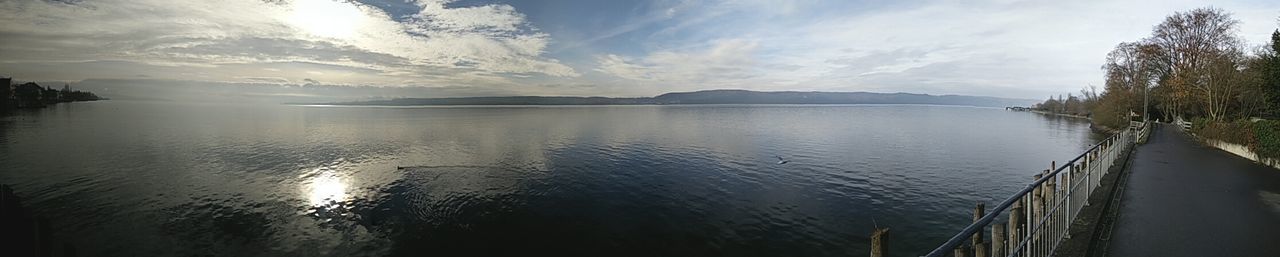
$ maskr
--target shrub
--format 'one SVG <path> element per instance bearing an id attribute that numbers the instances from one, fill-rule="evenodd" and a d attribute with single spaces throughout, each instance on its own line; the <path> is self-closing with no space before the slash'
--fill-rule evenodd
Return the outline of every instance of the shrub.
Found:
<path id="1" fill-rule="evenodd" d="M 1098 105 L 1090 117 L 1094 125 L 1099 125 L 1109 130 L 1119 129 L 1127 127 L 1129 124 L 1128 113 L 1127 108 L 1111 102 L 1104 101 L 1102 104 Z"/>
<path id="2" fill-rule="evenodd" d="M 1216 122 L 1202 118 L 1196 118 L 1192 120 L 1192 126 L 1191 130 L 1198 136 L 1204 138 L 1217 140 L 1229 143 L 1244 145 L 1252 149 L 1257 149 L 1254 126 L 1253 122 L 1246 120 L 1239 120 L 1231 122 Z"/>
<path id="3" fill-rule="evenodd" d="M 1255 139 L 1256 145 L 1252 147 L 1257 154 L 1261 157 L 1280 159 L 1280 121 L 1268 120 L 1261 120 L 1253 124 L 1253 132 Z"/>
<path id="4" fill-rule="evenodd" d="M 1199 117 L 1191 119 L 1191 131 L 1199 136 L 1204 131 L 1206 127 L 1210 125 L 1208 118 Z"/>

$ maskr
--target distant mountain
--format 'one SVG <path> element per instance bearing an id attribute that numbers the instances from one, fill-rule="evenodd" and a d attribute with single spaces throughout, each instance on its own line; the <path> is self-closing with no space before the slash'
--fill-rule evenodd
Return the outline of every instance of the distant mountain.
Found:
<path id="1" fill-rule="evenodd" d="M 595 97 L 557 97 L 535 96 L 481 97 L 436 98 L 408 98 L 353 102 L 325 103 L 329 105 L 405 106 L 458 105 L 653 105 L 676 104 L 909 104 L 958 105 L 988 107 L 1029 106 L 1037 101 L 1026 99 L 1015 99 L 979 96 L 915 94 L 907 93 L 833 92 L 804 92 L 790 91 L 768 92 L 741 90 L 708 90 L 704 91 L 667 93 L 653 97 L 625 98 Z"/>
<path id="2" fill-rule="evenodd" d="M 537 96 L 508 96 L 504 97 L 468 97 L 446 98 L 404 98 L 384 100 L 332 103 L 326 103 L 330 105 L 366 105 L 389 106 L 458 105 L 630 105 L 661 104 L 650 98 L 619 98 L 597 97 L 559 97 Z"/>

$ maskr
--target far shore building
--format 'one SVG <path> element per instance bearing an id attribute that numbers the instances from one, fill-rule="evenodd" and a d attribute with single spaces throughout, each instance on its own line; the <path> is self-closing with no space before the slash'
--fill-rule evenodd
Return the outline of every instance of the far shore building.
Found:
<path id="1" fill-rule="evenodd" d="M 45 88 L 33 82 L 28 82 L 17 86 L 14 88 L 13 93 L 17 108 L 37 108 L 45 106 L 45 104 L 42 98 Z"/>

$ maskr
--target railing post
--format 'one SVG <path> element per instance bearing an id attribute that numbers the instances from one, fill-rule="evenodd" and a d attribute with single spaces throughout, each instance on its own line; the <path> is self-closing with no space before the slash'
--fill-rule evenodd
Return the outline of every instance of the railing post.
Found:
<path id="1" fill-rule="evenodd" d="M 974 222 L 960 234 L 970 236 L 968 244 L 964 243 L 964 236 L 954 237 L 930 253 L 930 257 L 952 255 L 956 256 L 1001 257 L 1036 257 L 1049 256 L 1061 240 L 1071 238 L 1070 231 L 1072 223 L 1083 207 L 1089 206 L 1088 199 L 1099 184 L 1100 180 L 1123 152 L 1131 150 L 1141 138 L 1142 130 L 1134 127 L 1105 139 L 1060 168 L 1055 161 L 1051 162 L 1050 168 L 1034 175 L 1033 185 L 1025 187 L 1014 196 L 1000 202 L 991 215 L 997 216 L 1008 210 L 1007 222 L 978 223 L 986 216 L 985 203 L 976 203 L 973 215 Z M 873 256 L 883 256 L 882 238 L 878 230 L 873 236 Z M 984 229 L 991 229 L 990 241 L 984 240 Z"/>
<path id="2" fill-rule="evenodd" d="M 871 244 L 870 257 L 885 257 L 885 245 L 886 241 L 884 237 L 889 230 L 888 228 L 876 228 L 873 232 L 871 236 Z"/>

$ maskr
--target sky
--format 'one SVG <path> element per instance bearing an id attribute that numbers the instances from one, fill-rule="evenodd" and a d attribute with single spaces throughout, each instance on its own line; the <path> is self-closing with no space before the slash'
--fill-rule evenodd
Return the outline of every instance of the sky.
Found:
<path id="1" fill-rule="evenodd" d="M 713 89 L 743 89 L 769 91 L 855 91 L 974 95 L 1034 99 L 1073 92 L 1090 85 L 1102 87 L 1104 55 L 1118 43 L 1148 37 L 1152 27 L 1174 12 L 1209 6 L 1225 9 L 1241 22 L 1238 33 L 1252 48 L 1265 43 L 1280 24 L 1280 1 L 1229 0 L 1053 1 L 991 0 L 987 1 L 709 0 L 603 1 L 591 0 L 503 1 L 471 0 L 219 0 L 197 1 L 139 0 L 0 0 L 0 75 L 23 81 L 65 82 L 115 93 L 112 85 L 145 85 L 153 89 L 225 87 L 219 93 L 254 91 L 269 95 L 363 98 L 489 96 L 497 95 L 650 96 L 668 92 Z"/>

